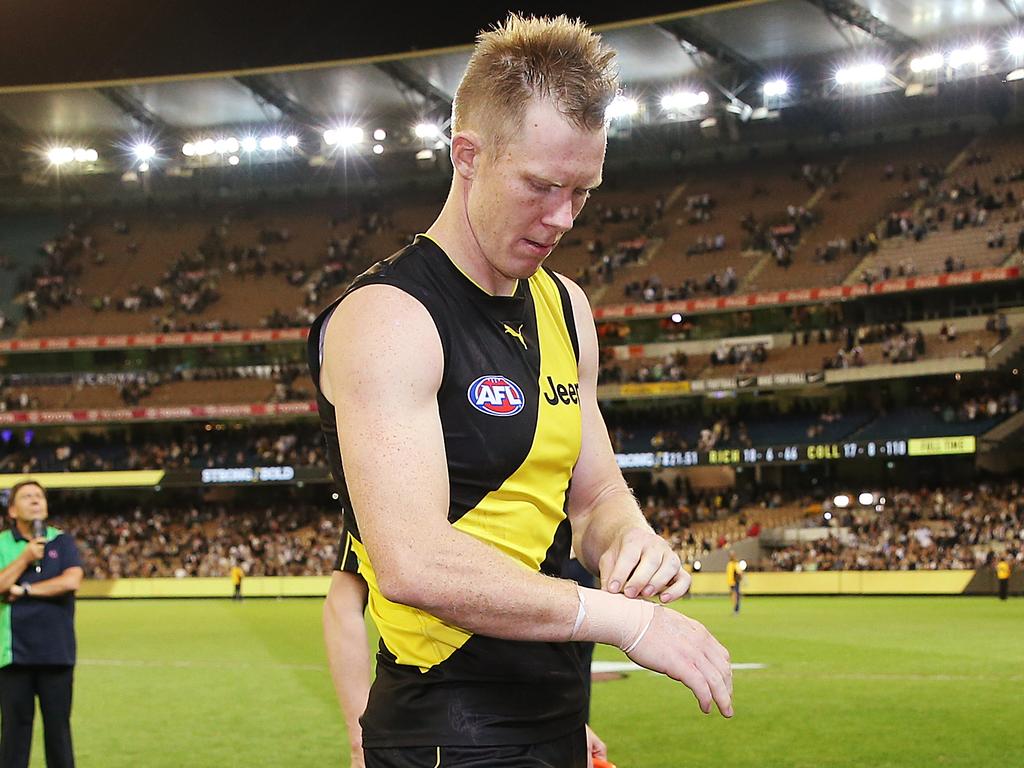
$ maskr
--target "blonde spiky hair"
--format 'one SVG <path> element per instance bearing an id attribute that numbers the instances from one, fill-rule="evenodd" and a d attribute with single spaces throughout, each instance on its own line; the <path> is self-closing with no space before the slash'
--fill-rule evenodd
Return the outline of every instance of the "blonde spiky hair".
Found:
<path id="1" fill-rule="evenodd" d="M 534 98 L 549 99 L 568 121 L 581 130 L 598 130 L 605 125 L 605 110 L 618 92 L 618 80 L 614 64 L 615 52 L 578 19 L 572 20 L 564 15 L 554 17 L 526 17 L 513 13 L 504 22 L 481 34 L 456 93 L 453 106 L 452 132 L 474 129 L 500 149 L 521 126 L 529 103 Z"/>

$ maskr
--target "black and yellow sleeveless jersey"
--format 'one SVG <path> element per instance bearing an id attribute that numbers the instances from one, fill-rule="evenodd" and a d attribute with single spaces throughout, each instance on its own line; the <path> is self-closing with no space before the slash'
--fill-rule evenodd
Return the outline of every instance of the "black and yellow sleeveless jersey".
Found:
<path id="1" fill-rule="evenodd" d="M 512 297 L 491 296 L 474 284 L 431 239 L 420 235 L 413 244 L 365 272 L 315 322 L 310 332 L 309 357 L 331 468 L 339 485 L 350 543 L 369 588 L 369 608 L 381 635 L 376 678 L 362 722 L 364 744 L 369 747 L 529 743 L 556 738 L 580 728 L 585 720 L 585 675 L 576 652 L 570 644 L 506 641 L 470 633 L 417 609 L 389 601 L 380 592 L 372 564 L 360 540 L 357 519 L 345 487 L 334 408 L 318 389 L 325 322 L 343 297 L 366 285 L 385 284 L 401 289 L 421 302 L 435 322 L 444 353 L 443 377 L 437 397 L 448 467 L 450 494 L 449 521 L 452 526 L 487 543 L 530 570 L 560 577 L 568 555 L 572 535 L 565 508 L 569 484 L 581 445 L 577 334 L 568 293 L 559 279 L 543 268 L 527 281 L 520 280 Z M 417 531 L 395 531 L 396 536 L 416 537 Z"/>

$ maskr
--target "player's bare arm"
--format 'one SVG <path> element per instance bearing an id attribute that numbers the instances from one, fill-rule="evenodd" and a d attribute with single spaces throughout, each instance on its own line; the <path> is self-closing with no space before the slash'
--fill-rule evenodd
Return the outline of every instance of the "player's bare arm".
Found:
<path id="1" fill-rule="evenodd" d="M 371 679 L 370 651 L 367 644 L 364 614 L 368 591 L 365 581 L 356 574 L 336 570 L 332 575 L 330 587 L 323 607 L 323 629 L 329 669 L 345 720 L 351 750 L 350 765 L 354 768 L 364 766 L 359 718 L 366 709 Z"/>
<path id="2" fill-rule="evenodd" d="M 560 278 L 570 292 L 580 348 L 579 378 L 583 436 L 580 459 L 574 469 L 569 501 L 576 551 L 588 569 L 600 575 L 602 588 L 610 592 L 622 592 L 628 597 L 659 595 L 662 602 L 669 602 L 682 596 L 689 589 L 690 578 L 677 555 L 665 541 L 654 533 L 638 506 L 617 465 L 604 421 L 597 404 L 598 342 L 591 309 L 583 291 L 568 279 Z"/>
<path id="3" fill-rule="evenodd" d="M 436 399 L 443 371 L 443 354 L 436 328 L 426 309 L 410 295 L 389 286 L 366 286 L 346 298 L 331 317 L 326 336 L 323 369 L 324 395 L 335 404 L 344 472 L 361 535 L 385 598 L 424 610 L 465 630 L 501 638 L 559 641 L 567 640 L 578 605 L 574 585 L 530 571 L 497 550 L 452 527 L 447 518 L 449 503 L 447 467 L 441 423 Z"/>

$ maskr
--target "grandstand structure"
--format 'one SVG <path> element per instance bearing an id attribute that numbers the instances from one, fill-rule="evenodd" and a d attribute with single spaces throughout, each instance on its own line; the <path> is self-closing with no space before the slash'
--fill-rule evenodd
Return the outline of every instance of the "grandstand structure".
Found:
<path id="1" fill-rule="evenodd" d="M 833 568 L 986 568 L 992 555 L 1021 557 L 1021 503 L 1011 477 L 1024 466 L 1024 68 L 1024 26 L 1000 3 L 979 4 L 964 18 L 954 2 L 935 2 L 936 14 L 908 15 L 902 3 L 773 1 L 701 9 L 607 27 L 605 37 L 619 51 L 624 96 L 611 120 L 606 180 L 548 264 L 583 285 L 593 305 L 603 353 L 599 395 L 621 465 L 653 523 L 697 569 L 723 568 L 726 548 L 737 548 L 752 568 L 814 567 Z M 355 275 L 408 243 L 436 214 L 447 188 L 446 117 L 467 47 L 252 71 L 75 84 L 0 84 L 0 473 L 0 487 L 26 474 L 43 475 L 97 541 L 94 571 L 103 577 L 217 575 L 234 559 L 315 549 L 260 574 L 324 574 L 331 566 L 332 498 L 304 356 L 308 323 Z M 921 545 L 910 560 L 837 550 L 879 519 L 906 533 L 928 517 L 906 511 L 929 505 L 944 486 L 975 488 L 1006 524 L 963 543 L 955 516 L 975 519 L 970 499 L 941 511 L 932 538 L 952 541 L 940 554 Z M 230 528 L 232 509 L 261 545 L 244 540 L 185 555 L 196 536 Z M 85 510 L 102 497 L 124 535 L 112 544 Z M 173 556 L 141 544 L 156 526 L 174 541 Z M 270 501 L 289 508 L 285 533 L 267 521 Z"/>

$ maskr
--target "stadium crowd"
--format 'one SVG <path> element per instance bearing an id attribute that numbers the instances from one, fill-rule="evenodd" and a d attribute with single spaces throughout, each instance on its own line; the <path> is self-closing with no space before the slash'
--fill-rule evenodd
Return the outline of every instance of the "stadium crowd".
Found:
<path id="1" fill-rule="evenodd" d="M 189 434 L 165 437 L 133 438 L 122 433 L 87 433 L 44 442 L 36 439 L 34 431 L 26 446 L 24 434 L 19 438 L 6 430 L 0 446 L 0 472 L 31 473 L 65 471 L 99 471 L 155 469 L 174 470 L 261 465 L 281 465 L 327 467 L 327 462 L 319 427 L 311 423 L 233 429 L 211 425 Z"/>
<path id="2" fill-rule="evenodd" d="M 328 515 L 320 508 L 297 504 L 242 510 L 217 504 L 197 504 L 187 508 L 171 509 L 148 509 L 141 506 L 117 514 L 75 513 L 61 515 L 60 523 L 80 544 L 86 576 L 99 579 L 141 577 L 225 577 L 236 562 L 247 576 L 328 575 L 336 561 L 340 530 L 340 515 Z"/>
<path id="3" fill-rule="evenodd" d="M 761 562 L 762 569 L 780 571 L 845 570 L 900 570 L 973 569 L 989 564 L 993 552 L 1007 552 L 1015 561 L 1024 565 L 1024 500 L 1019 482 L 1011 481 L 1004 484 L 916 491 L 891 490 L 884 494 L 885 503 L 872 508 L 836 510 L 830 501 L 827 505 L 834 515 L 828 535 L 820 539 L 774 550 Z"/>

